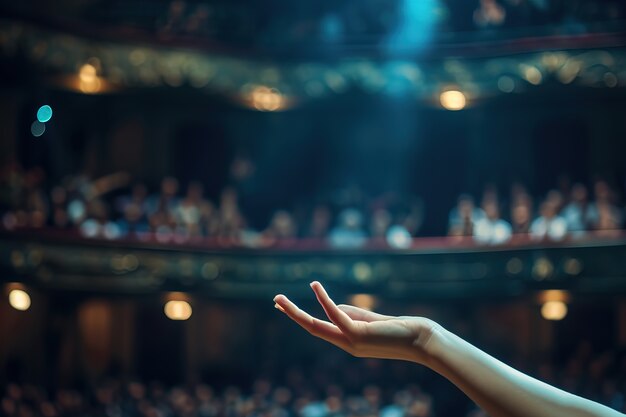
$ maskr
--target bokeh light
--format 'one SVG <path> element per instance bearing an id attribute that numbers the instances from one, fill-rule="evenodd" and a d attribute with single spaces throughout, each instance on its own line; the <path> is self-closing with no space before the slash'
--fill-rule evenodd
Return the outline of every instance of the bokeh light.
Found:
<path id="1" fill-rule="evenodd" d="M 369 294 L 354 294 L 347 299 L 349 304 L 366 310 L 371 311 L 375 309 L 378 303 L 377 298 Z"/>
<path id="2" fill-rule="evenodd" d="M 80 82 L 79 87 L 83 93 L 92 94 L 99 92 L 102 84 L 100 79 L 97 74 L 97 68 L 93 65 L 91 63 L 87 63 L 82 66 L 79 71 L 78 77 Z"/>
<path id="3" fill-rule="evenodd" d="M 536 67 L 534 66 L 528 66 L 524 69 L 523 74 L 524 78 L 530 83 L 534 85 L 538 85 L 542 82 L 543 78 L 541 71 Z"/>
<path id="4" fill-rule="evenodd" d="M 187 320 L 191 317 L 192 313 L 192 308 L 190 304 L 186 301 L 178 300 L 170 300 L 165 304 L 164 308 L 164 312 L 167 317 L 172 320 L 181 321 Z"/>
<path id="5" fill-rule="evenodd" d="M 514 91 L 515 87 L 515 82 L 512 77 L 506 76 L 500 76 L 497 83 L 499 90 L 505 93 L 510 93 Z"/>
<path id="6" fill-rule="evenodd" d="M 443 107 L 448 110 L 455 111 L 462 110 L 466 105 L 466 98 L 464 94 L 460 91 L 456 90 L 450 90 L 441 93 L 440 98 L 440 102 Z"/>
<path id="7" fill-rule="evenodd" d="M 405 228 L 401 226 L 396 225 L 389 228 L 388 232 L 386 237 L 388 245 L 393 248 L 400 249 L 405 249 L 410 247 L 412 243 L 412 239 L 410 234 Z"/>
<path id="8" fill-rule="evenodd" d="M 29 309 L 31 305 L 31 298 L 27 292 L 21 289 L 14 289 L 9 292 L 9 304 L 15 309 L 21 311 L 25 311 Z"/>
<path id="9" fill-rule="evenodd" d="M 37 120 L 42 123 L 45 123 L 51 120 L 53 112 L 51 107 L 48 105 L 43 105 L 38 109 L 37 114 Z"/>
<path id="10" fill-rule="evenodd" d="M 32 123 L 31 128 L 31 134 L 35 137 L 39 137 L 43 135 L 44 134 L 46 129 L 45 124 L 37 120 Z"/>
<path id="11" fill-rule="evenodd" d="M 554 321 L 558 321 L 564 319 L 567 314 L 568 310 L 567 305 L 562 301 L 548 301 L 542 305 L 541 314 L 544 319 Z"/>
<path id="12" fill-rule="evenodd" d="M 365 282 L 369 281 L 372 277 L 372 270 L 369 264 L 365 262 L 358 262 L 354 264 L 352 269 L 353 275 L 357 280 L 361 282 Z"/>
<path id="13" fill-rule="evenodd" d="M 79 73 L 79 77 L 81 81 L 86 82 L 93 82 L 97 77 L 97 71 L 95 66 L 91 64 L 85 64 L 80 68 Z"/>
<path id="14" fill-rule="evenodd" d="M 260 86 L 252 90 L 250 97 L 252 104 L 257 110 L 266 111 L 276 111 L 281 110 L 285 104 L 284 98 L 278 89 Z"/>

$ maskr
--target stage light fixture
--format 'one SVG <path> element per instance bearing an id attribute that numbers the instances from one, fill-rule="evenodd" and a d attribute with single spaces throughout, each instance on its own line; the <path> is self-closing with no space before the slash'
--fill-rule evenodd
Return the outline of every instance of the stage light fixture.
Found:
<path id="1" fill-rule="evenodd" d="M 253 90 L 250 97 L 253 105 L 257 110 L 264 111 L 276 111 L 280 110 L 284 105 L 284 99 L 280 91 L 276 89 L 263 86 L 259 86 Z"/>
<path id="2" fill-rule="evenodd" d="M 440 102 L 443 107 L 448 110 L 455 111 L 461 110 L 466 107 L 467 100 L 465 96 L 461 91 L 455 90 L 449 90 L 441 93 L 440 98 Z"/>
<path id="3" fill-rule="evenodd" d="M 541 310 L 541 314 L 544 319 L 554 321 L 558 321 L 564 319 L 568 312 L 568 308 L 564 301 L 548 301 L 542 305 Z"/>
<path id="4" fill-rule="evenodd" d="M 86 63 L 80 68 L 78 76 L 79 80 L 79 88 L 83 93 L 92 94 L 99 92 L 101 88 L 102 84 L 100 79 L 97 74 L 97 67 L 90 63 Z"/>
<path id="5" fill-rule="evenodd" d="M 178 321 L 182 321 L 187 320 L 191 317 L 192 313 L 192 308 L 190 304 L 186 301 L 180 300 L 170 300 L 165 304 L 164 308 L 164 312 L 167 317 L 172 320 Z"/>
<path id="6" fill-rule="evenodd" d="M 31 305 L 31 299 L 29 295 L 25 290 L 19 289 L 12 289 L 9 293 L 9 304 L 15 309 L 21 311 L 25 311 L 29 309 Z"/>
<path id="7" fill-rule="evenodd" d="M 87 82 L 85 83 L 93 82 L 97 77 L 97 70 L 95 66 L 91 64 L 85 64 L 80 68 L 79 73 L 79 77 L 82 82 Z"/>

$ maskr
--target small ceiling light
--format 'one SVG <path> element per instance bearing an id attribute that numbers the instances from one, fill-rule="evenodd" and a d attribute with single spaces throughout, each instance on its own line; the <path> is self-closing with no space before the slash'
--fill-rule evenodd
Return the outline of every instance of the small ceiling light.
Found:
<path id="1" fill-rule="evenodd" d="M 164 312 L 167 317 L 172 320 L 181 321 L 187 320 L 191 317 L 192 313 L 192 309 L 190 304 L 186 301 L 178 300 L 170 300 L 165 304 L 164 308 Z"/>
<path id="2" fill-rule="evenodd" d="M 568 308 L 566 304 L 562 301 L 548 301 L 542 305 L 541 310 L 541 314 L 544 319 L 554 321 L 558 321 L 564 319 L 568 312 Z"/>
<path id="3" fill-rule="evenodd" d="M 9 292 L 9 304 L 15 309 L 20 311 L 24 311 L 28 310 L 31 305 L 31 299 L 28 293 L 21 289 L 14 289 Z"/>
<path id="4" fill-rule="evenodd" d="M 455 90 L 450 90 L 441 93 L 440 98 L 440 102 L 443 107 L 448 110 L 455 111 L 462 110 L 466 105 L 467 101 L 465 95 L 461 91 Z"/>

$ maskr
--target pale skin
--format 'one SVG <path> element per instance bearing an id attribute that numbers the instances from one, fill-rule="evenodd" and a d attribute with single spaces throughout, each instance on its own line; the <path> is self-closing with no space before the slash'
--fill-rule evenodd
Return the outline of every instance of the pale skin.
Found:
<path id="1" fill-rule="evenodd" d="M 275 306 L 311 334 L 335 345 L 356 357 L 405 360 L 426 366 L 448 379 L 492 417 L 625 417 L 621 413 L 599 404 L 558 389 L 522 373 L 495 359 L 427 318 L 402 316 L 398 317 L 383 315 L 347 305 L 336 305 L 319 282 L 312 282 L 311 287 L 330 321 L 317 319 L 299 308 L 284 295 L 278 295 L 274 298 Z"/>

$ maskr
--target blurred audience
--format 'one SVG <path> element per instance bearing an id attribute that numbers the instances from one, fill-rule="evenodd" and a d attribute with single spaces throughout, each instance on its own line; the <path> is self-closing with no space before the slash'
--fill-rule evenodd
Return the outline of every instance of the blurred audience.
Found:
<path id="1" fill-rule="evenodd" d="M 620 236 L 623 219 L 622 211 L 617 203 L 617 192 L 603 180 L 597 180 L 594 184 L 594 199 L 590 200 L 586 185 L 579 183 L 575 184 L 570 188 L 562 182 L 560 189 L 550 190 L 535 209 L 534 200 L 523 185 L 517 183 L 512 185 L 510 197 L 510 223 L 500 217 L 500 209 L 505 205 L 500 202 L 497 193 L 492 186 L 485 187 L 481 208 L 475 207 L 473 196 L 463 195 L 458 199 L 457 206 L 450 211 L 448 232 L 449 236 L 472 237 L 478 244 L 502 244 L 511 241 L 558 241 L 582 238 L 586 236 Z"/>
<path id="2" fill-rule="evenodd" d="M 558 214 L 558 201 L 547 199 L 541 205 L 539 211 L 539 216 L 531 223 L 530 231 L 532 238 L 538 240 L 547 240 L 558 241 L 562 240 L 566 237 L 568 229 L 566 220 Z"/>
<path id="3" fill-rule="evenodd" d="M 339 215 L 339 220 L 337 226 L 330 231 L 329 240 L 331 245 L 336 248 L 351 249 L 362 247 L 366 243 L 367 235 L 363 227 L 363 216 L 357 209 L 349 208 L 342 211 Z"/>
<path id="4" fill-rule="evenodd" d="M 475 223 L 485 217 L 485 213 L 482 209 L 475 207 L 474 199 L 470 195 L 464 194 L 458 198 L 456 207 L 451 210 L 449 217 L 449 227 L 448 225 L 449 234 L 453 236 L 473 236 L 475 232 L 474 229 Z"/>
<path id="5" fill-rule="evenodd" d="M 478 243 L 487 244 L 492 244 L 496 245 L 508 242 L 511 238 L 512 234 L 512 228 L 510 224 L 504 220 L 500 218 L 500 212 L 499 205 L 496 199 L 489 199 L 483 202 L 483 209 L 485 216 L 477 220 L 474 227 L 474 238 Z"/>
<path id="6" fill-rule="evenodd" d="M 486 416 L 469 401 L 454 395 L 456 390 L 449 384 L 436 383 L 430 374 L 418 372 L 406 372 L 407 364 L 375 361 L 362 365 L 351 362 L 347 356 L 334 358 L 330 363 L 287 367 L 286 371 L 272 376 L 227 383 L 217 380 L 212 385 L 202 384 L 168 387 L 157 381 L 126 380 L 106 378 L 98 382 L 51 389 L 31 384 L 6 383 L 0 390 L 0 414 L 7 417 L 52 417 L 75 416 L 130 417 L 361 417 L 376 416 L 387 417 Z M 563 361 L 547 361 L 531 366 L 520 365 L 522 369 L 545 381 L 601 403 L 618 411 L 626 412 L 626 356 L 617 349 L 604 352 L 594 352 L 587 342 L 582 341 Z M 332 372 L 338 368 L 342 369 L 340 373 Z"/>
<path id="7" fill-rule="evenodd" d="M 304 204 L 297 211 L 284 208 L 275 210 L 264 224 L 252 223 L 242 207 L 237 186 L 223 188 L 215 204 L 205 197 L 203 184 L 192 180 L 182 191 L 178 179 L 169 176 L 162 179 L 158 192 L 150 193 L 148 187 L 140 182 L 133 183 L 127 174 L 117 173 L 94 179 L 85 173 L 63 179 L 57 184 L 49 184 L 43 169 L 22 170 L 18 165 L 9 165 L 0 176 L 0 212 L 3 228 L 7 230 L 51 228 L 91 238 L 108 239 L 130 238 L 168 243 L 200 242 L 204 239 L 215 239 L 223 244 L 261 247 L 303 239 L 326 243 L 334 248 L 351 249 L 361 248 L 371 242 L 398 249 L 411 247 L 412 239 L 419 236 L 424 214 L 423 200 L 413 196 L 390 192 L 370 199 L 357 187 L 353 186 L 331 193 L 329 198 L 310 205 Z M 511 185 L 509 201 L 503 200 L 494 185 L 486 186 L 477 206 L 473 195 L 461 194 L 448 217 L 448 235 L 465 242 L 472 241 L 484 245 L 499 245 L 514 241 L 559 241 L 590 236 L 611 237 L 621 235 L 624 218 L 617 191 L 606 180 L 598 179 L 593 183 L 592 194 L 583 183 L 570 184 L 559 180 L 560 188 L 548 191 L 544 199 L 535 199 L 521 183 Z M 254 172 L 239 160 L 235 165 Z"/>
<path id="8" fill-rule="evenodd" d="M 399 20 L 406 17 L 406 4 L 402 2 L 393 3 L 393 7 L 375 0 L 349 1 L 339 8 L 321 4 L 314 8 L 306 5 L 299 5 L 297 14 L 290 7 L 276 7 L 270 16 L 262 10 L 248 4 L 235 2 L 200 4 L 190 1 L 172 0 L 152 7 L 135 19 L 145 21 L 146 28 L 155 30 L 162 36 L 198 36 L 237 41 L 255 41 L 250 37 L 260 29 L 270 36 L 278 37 L 281 42 L 294 42 L 311 40 L 326 41 L 340 40 L 366 34 L 389 34 L 398 28 Z M 602 2 L 591 0 L 579 0 L 566 2 L 539 0 L 475 0 L 466 4 L 453 0 L 436 1 L 424 2 L 423 11 L 433 11 L 440 32 L 464 33 L 468 31 L 481 32 L 487 35 L 504 34 L 506 29 L 527 29 L 539 26 L 548 33 L 577 33 L 593 32 L 598 22 L 619 22 L 626 17 L 626 8 L 620 0 L 606 0 Z M 519 36 L 525 32 L 512 32 L 513 36 Z M 265 41 L 264 36 L 256 41 Z"/>

